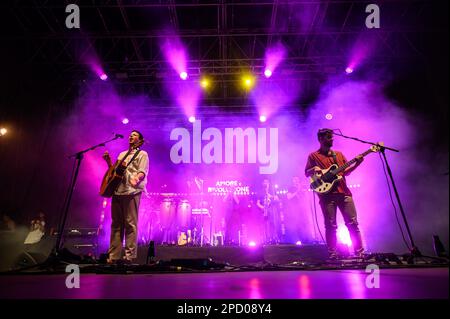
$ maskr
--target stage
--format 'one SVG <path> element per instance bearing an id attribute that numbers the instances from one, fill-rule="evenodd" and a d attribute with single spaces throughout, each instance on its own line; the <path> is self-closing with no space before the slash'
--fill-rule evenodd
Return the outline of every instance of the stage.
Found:
<path id="1" fill-rule="evenodd" d="M 363 1 L 273 1 L 122 0 L 118 1 L 34 1 L 13 1 L 4 8 L 3 31 L 0 119 L 0 230 L 0 298 L 9 300 L 32 299 L 151 299 L 155 307 L 145 304 L 145 314 L 153 313 L 160 301 L 182 305 L 184 300 L 254 300 L 259 304 L 272 300 L 335 299 L 411 299 L 417 307 L 417 299 L 448 299 L 449 247 L 449 146 L 448 2 L 423 0 L 370 3 Z M 391 315 L 385 308 L 372 306 L 357 314 Z M 315 305 L 315 316 L 328 309 L 342 315 L 357 311 L 348 304 L 344 312 Z M 52 307 L 20 307 L 47 315 Z M 295 317 L 310 314 L 304 308 L 295 306 Z M 114 304 L 108 309 L 141 312 Z M 84 307 L 69 307 L 88 314 Z"/>
<path id="2" fill-rule="evenodd" d="M 416 258 L 409 260 L 404 256 L 386 253 L 367 254 L 364 259 L 349 256 L 333 261 L 327 259 L 326 245 L 273 245 L 253 247 L 225 246 L 221 247 L 207 246 L 201 247 L 157 245 L 153 247 L 140 245 L 138 257 L 135 264 L 105 264 L 102 260 L 74 254 L 68 249 L 60 262 L 46 264 L 48 254 L 30 249 L 17 255 L 14 265 L 0 275 L 0 298 L 17 299 L 73 299 L 204 299 L 390 299 L 448 298 L 448 261 L 431 257 Z M 69 263 L 79 268 L 79 288 L 66 288 L 66 280 L 72 272 L 65 268 Z M 373 282 L 374 274 L 378 279 Z"/>
<path id="3" fill-rule="evenodd" d="M 448 268 L 410 268 L 408 269 L 382 269 L 380 273 L 380 288 L 366 288 L 365 282 L 368 274 L 363 269 L 347 270 L 291 271 L 254 271 L 190 273 L 112 274 L 81 274 L 79 289 L 67 289 L 65 285 L 66 275 L 0 275 L 0 298 L 5 299 L 146 299 L 339 299 L 448 299 Z"/>

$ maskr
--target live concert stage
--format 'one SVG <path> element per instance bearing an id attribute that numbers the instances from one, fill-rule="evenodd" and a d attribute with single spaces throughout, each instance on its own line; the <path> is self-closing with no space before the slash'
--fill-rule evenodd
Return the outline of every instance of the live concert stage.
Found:
<path id="1" fill-rule="evenodd" d="M 218 299 L 448 299 L 449 235 L 449 30 L 448 1 L 278 0 L 32 0 L 13 0 L 1 8 L 0 31 L 2 35 L 0 91 L 0 298 L 9 299 Z M 187 305 L 179 313 L 191 313 Z"/>
<path id="2" fill-rule="evenodd" d="M 0 276 L 0 298 L 5 299 L 67 299 L 193 299 L 241 299 L 254 301 L 268 299 L 448 299 L 448 268 L 411 268 L 409 269 L 383 269 L 379 288 L 368 289 L 365 285 L 367 274 L 363 269 L 343 270 L 299 271 L 295 270 L 269 271 L 254 271 L 191 273 L 158 273 L 82 274 L 79 289 L 67 289 L 64 285 L 67 275 L 16 275 Z"/>
<path id="3" fill-rule="evenodd" d="M 139 247 L 139 256 L 137 263 L 109 265 L 100 260 L 86 258 L 67 252 L 59 262 L 53 263 L 47 259 L 45 255 L 29 249 L 17 257 L 14 266 L 0 277 L 0 285 L 5 288 L 0 293 L 0 298 L 30 298 L 47 299 L 62 298 L 131 299 L 135 298 L 166 299 L 334 299 L 411 299 L 448 298 L 448 260 L 429 257 L 423 257 L 410 260 L 405 256 L 383 253 L 368 254 L 362 259 L 349 256 L 338 260 L 329 260 L 326 245 L 274 245 L 258 247 L 187 247 L 173 246 Z M 69 273 L 65 267 L 70 264 L 78 264 L 80 271 L 80 289 L 68 289 L 63 285 Z M 380 276 L 377 287 L 371 287 L 369 277 L 375 265 Z"/>
<path id="4" fill-rule="evenodd" d="M 199 247 L 157 246 L 152 253 L 147 247 L 140 247 L 138 263 L 110 265 L 90 259 L 77 259 L 77 255 L 64 255 L 65 262 L 51 263 L 43 256 L 31 251 L 16 258 L 16 267 L 0 276 L 0 298 L 52 299 L 56 298 L 135 299 L 284 299 L 411 299 L 448 298 L 448 264 L 447 260 L 424 257 L 409 261 L 402 256 L 391 254 L 369 254 L 363 259 L 349 257 L 333 261 L 328 260 L 326 246 L 322 245 L 278 245 L 259 247 Z M 65 267 L 72 262 L 80 266 L 80 288 L 68 289 L 63 285 L 69 273 Z M 378 287 L 370 287 L 368 279 L 371 273 L 366 269 L 378 265 L 379 276 Z"/>

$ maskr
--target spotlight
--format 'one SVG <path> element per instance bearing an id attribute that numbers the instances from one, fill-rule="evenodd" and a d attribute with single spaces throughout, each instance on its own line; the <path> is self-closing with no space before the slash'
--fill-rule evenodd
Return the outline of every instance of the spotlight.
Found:
<path id="1" fill-rule="evenodd" d="M 207 78 L 203 78 L 200 82 L 201 87 L 205 89 L 206 89 L 210 86 L 210 82 Z"/>
<path id="2" fill-rule="evenodd" d="M 355 70 L 351 67 L 347 67 L 345 70 L 346 74 L 350 74 Z"/>
<path id="3" fill-rule="evenodd" d="M 302 242 L 300 240 L 295 243 L 297 246 L 301 246 L 302 244 Z"/>
<path id="4" fill-rule="evenodd" d="M 244 88 L 248 90 L 252 88 L 254 86 L 255 80 L 253 76 L 249 75 L 245 75 L 244 77 L 243 75 L 242 81 Z"/>
<path id="5" fill-rule="evenodd" d="M 254 241 L 250 241 L 248 245 L 250 247 L 256 247 L 256 242 Z"/>
<path id="6" fill-rule="evenodd" d="M 259 119 L 261 123 L 262 122 L 263 123 L 267 121 L 267 117 L 264 115 L 260 115 Z"/>
<path id="7" fill-rule="evenodd" d="M 188 76 L 187 72 L 184 71 L 179 74 L 181 75 L 179 75 L 182 80 L 186 80 Z"/>
<path id="8" fill-rule="evenodd" d="M 330 120 L 334 119 L 333 118 L 333 115 L 331 113 L 327 113 L 325 116 L 325 119 Z"/>
<path id="9" fill-rule="evenodd" d="M 347 228 L 343 226 L 339 226 L 341 227 L 338 227 L 337 235 L 339 242 L 340 242 L 345 245 L 350 246 L 352 245 L 352 242 Z"/>
<path id="10" fill-rule="evenodd" d="M 190 123 L 194 123 L 196 120 L 195 116 L 190 116 L 188 119 Z"/>
<path id="11" fill-rule="evenodd" d="M 122 121 L 123 124 L 128 124 L 129 123 L 129 119 L 128 118 L 124 118 Z"/>
<path id="12" fill-rule="evenodd" d="M 106 73 L 102 73 L 100 76 L 100 78 L 102 81 L 106 81 L 108 78 L 107 74 Z"/>
<path id="13" fill-rule="evenodd" d="M 272 71 L 269 69 L 265 69 L 264 74 L 266 78 L 270 78 L 272 75 Z"/>
<path id="14" fill-rule="evenodd" d="M 7 130 L 6 128 L 1 128 L 0 131 L 0 136 L 6 135 L 8 131 Z"/>

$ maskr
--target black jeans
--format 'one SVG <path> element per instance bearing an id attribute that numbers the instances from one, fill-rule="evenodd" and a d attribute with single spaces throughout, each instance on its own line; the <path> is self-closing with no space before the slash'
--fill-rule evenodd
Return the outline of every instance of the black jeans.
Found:
<path id="1" fill-rule="evenodd" d="M 350 235 L 355 254 L 360 254 L 364 252 L 362 241 L 361 233 L 358 226 L 357 215 L 356 209 L 353 200 L 352 196 L 346 196 L 343 194 L 330 194 L 321 196 L 320 203 L 324 218 L 326 233 L 326 238 L 329 254 L 336 254 L 337 238 L 336 234 L 337 230 L 337 221 L 336 223 L 337 207 L 340 210 Z"/>

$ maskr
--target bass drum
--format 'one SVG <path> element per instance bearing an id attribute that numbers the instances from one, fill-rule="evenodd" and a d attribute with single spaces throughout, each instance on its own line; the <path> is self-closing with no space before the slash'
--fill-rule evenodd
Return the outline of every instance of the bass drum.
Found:
<path id="1" fill-rule="evenodd" d="M 165 228 L 166 229 L 171 228 L 176 216 L 176 203 L 174 199 L 172 198 L 164 198 L 161 202 L 160 207 L 160 211 L 159 218 L 161 227 Z"/>
<path id="2" fill-rule="evenodd" d="M 187 200 L 180 200 L 178 204 L 177 213 L 177 219 L 176 217 L 177 223 L 177 228 L 183 230 L 190 229 L 191 217 L 191 205 L 189 201 Z"/>

